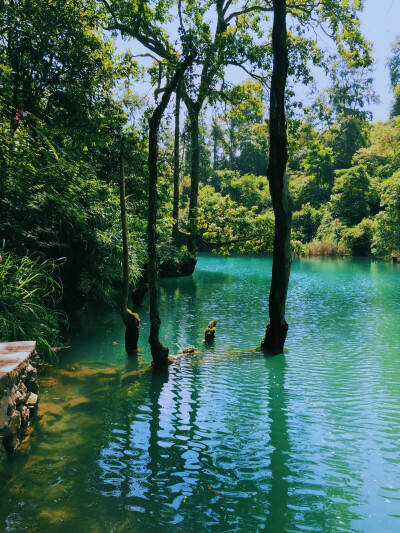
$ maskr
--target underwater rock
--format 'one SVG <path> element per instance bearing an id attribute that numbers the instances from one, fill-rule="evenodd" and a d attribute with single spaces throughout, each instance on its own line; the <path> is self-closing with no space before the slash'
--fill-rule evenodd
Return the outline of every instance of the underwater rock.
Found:
<path id="1" fill-rule="evenodd" d="M 30 394 L 26 403 L 27 406 L 29 407 L 33 407 L 37 406 L 38 400 L 38 395 L 34 393 L 30 393 Z"/>
<path id="2" fill-rule="evenodd" d="M 14 410 L 12 414 L 11 415 L 9 423 L 9 432 L 12 436 L 16 436 L 21 426 L 21 414 L 18 410 Z"/>
<path id="3" fill-rule="evenodd" d="M 21 414 L 21 427 L 25 428 L 28 424 L 29 423 L 30 413 L 29 409 L 26 405 L 22 405 L 19 409 L 19 410 Z"/>
<path id="4" fill-rule="evenodd" d="M 33 378 L 26 382 L 26 387 L 29 393 L 30 392 L 37 394 L 39 393 L 39 385 L 35 378 Z"/>
<path id="5" fill-rule="evenodd" d="M 27 387 L 25 385 L 22 381 L 19 381 L 17 388 L 16 405 L 17 407 L 22 404 L 24 404 L 28 395 Z"/>
<path id="6" fill-rule="evenodd" d="M 192 345 L 188 345 L 188 346 L 182 349 L 182 353 L 187 354 L 191 354 L 195 352 L 195 347 Z"/>

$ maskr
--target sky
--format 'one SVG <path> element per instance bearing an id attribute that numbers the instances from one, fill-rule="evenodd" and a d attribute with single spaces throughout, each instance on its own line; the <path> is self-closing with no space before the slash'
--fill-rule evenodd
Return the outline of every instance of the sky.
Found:
<path id="1" fill-rule="evenodd" d="M 374 121 L 386 121 L 389 117 L 393 96 L 389 80 L 389 73 L 386 63 L 391 51 L 391 45 L 396 39 L 397 35 L 400 35 L 400 0 L 366 0 L 364 11 L 360 17 L 362 31 L 366 38 L 373 43 L 374 56 L 375 60 L 375 89 L 381 100 L 380 104 L 370 106 L 374 116 Z"/>

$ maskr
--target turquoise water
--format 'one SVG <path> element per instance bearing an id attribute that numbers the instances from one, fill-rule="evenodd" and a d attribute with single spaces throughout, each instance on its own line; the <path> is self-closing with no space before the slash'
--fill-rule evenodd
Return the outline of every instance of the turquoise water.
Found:
<path id="1" fill-rule="evenodd" d="M 400 531 L 400 265 L 359 260 L 294 260 L 286 315 L 290 326 L 286 353 L 269 359 L 255 349 L 263 335 L 267 314 L 267 295 L 272 260 L 258 257 L 221 258 L 202 254 L 193 278 L 162 280 L 160 293 L 162 322 L 161 339 L 173 352 L 191 343 L 198 349 L 193 357 L 181 357 L 165 372 L 154 372 L 149 365 L 148 332 L 148 299 L 137 309 L 142 319 L 140 356 L 128 359 L 123 350 L 123 330 L 118 313 L 85 317 L 85 322 L 71 327 L 71 348 L 61 352 L 59 362 L 41 372 L 41 407 L 29 439 L 0 472 L 0 531 L 59 532 L 304 532 L 357 532 L 388 533 Z M 218 319 L 216 341 L 210 348 L 202 345 L 204 328 L 212 317 Z"/>

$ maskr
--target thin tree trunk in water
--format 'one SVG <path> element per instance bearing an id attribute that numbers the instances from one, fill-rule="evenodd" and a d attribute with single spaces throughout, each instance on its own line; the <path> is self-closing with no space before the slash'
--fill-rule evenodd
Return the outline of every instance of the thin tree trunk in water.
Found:
<path id="1" fill-rule="evenodd" d="M 216 129 L 215 129 L 213 133 L 214 133 L 213 138 L 213 168 L 214 172 L 217 168 L 218 162 L 218 135 Z"/>
<path id="2" fill-rule="evenodd" d="M 181 91 L 181 81 L 177 84 L 176 95 L 175 120 L 174 149 L 174 167 L 173 184 L 174 188 L 173 201 L 173 216 L 174 222 L 172 232 L 172 236 L 175 243 L 178 243 L 179 233 L 179 187 L 180 165 L 180 156 L 179 152 L 180 138 L 180 113 Z"/>
<path id="3" fill-rule="evenodd" d="M 192 103 L 188 107 L 190 123 L 191 145 L 191 187 L 189 207 L 189 224 L 188 251 L 195 256 L 196 252 L 197 222 L 197 210 L 198 202 L 199 180 L 199 157 L 200 153 L 199 146 L 199 116 L 201 105 L 199 105 Z"/>
<path id="4" fill-rule="evenodd" d="M 230 162 L 229 167 L 230 165 L 230 170 L 236 170 L 235 167 L 235 148 L 234 131 L 234 127 L 232 119 L 230 120 L 229 133 L 229 154 Z"/>
<path id="5" fill-rule="evenodd" d="M 270 321 L 266 328 L 265 336 L 261 343 L 261 348 L 266 351 L 273 352 L 279 352 L 283 350 L 288 328 L 285 318 L 285 306 L 289 280 L 291 263 L 291 253 L 290 242 L 292 211 L 288 190 L 286 172 L 286 165 L 288 157 L 286 119 L 285 115 L 285 93 L 288 63 L 286 24 L 286 0 L 273 0 L 274 16 L 272 40 L 273 48 L 273 69 L 270 96 L 270 121 L 269 125 L 270 137 L 269 163 L 267 173 L 275 217 L 275 230 L 272 275 L 269 299 L 269 317 Z"/>
<path id="6" fill-rule="evenodd" d="M 163 345 L 159 338 L 159 333 L 161 322 L 159 315 L 158 300 L 158 279 L 157 266 L 156 239 L 157 197 L 157 171 L 158 149 L 158 136 L 161 119 L 170 99 L 172 93 L 175 89 L 185 69 L 190 65 L 194 58 L 193 56 L 189 56 L 182 63 L 175 73 L 171 81 L 164 90 L 160 104 L 157 106 L 149 120 L 149 152 L 148 156 L 149 174 L 148 215 L 148 247 L 149 269 L 150 309 L 150 328 L 149 341 L 154 365 L 164 365 L 168 363 L 168 348 Z"/>
<path id="7" fill-rule="evenodd" d="M 126 215 L 125 182 L 124 159 L 123 147 L 120 154 L 120 202 L 123 245 L 123 286 L 120 311 L 123 322 L 125 325 L 125 348 L 128 353 L 136 351 L 139 336 L 140 322 L 139 316 L 128 309 L 129 279 L 129 262 L 128 239 L 127 220 Z"/>

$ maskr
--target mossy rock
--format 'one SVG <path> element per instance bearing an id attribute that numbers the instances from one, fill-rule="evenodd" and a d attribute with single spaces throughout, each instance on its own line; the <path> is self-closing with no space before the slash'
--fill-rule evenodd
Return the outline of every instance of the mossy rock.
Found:
<path id="1" fill-rule="evenodd" d="M 205 340 L 206 342 L 210 342 L 214 340 L 215 337 L 216 327 L 217 322 L 214 318 L 208 325 L 205 330 Z"/>
<path id="2" fill-rule="evenodd" d="M 198 259 L 191 257 L 185 257 L 179 260 L 169 259 L 165 261 L 160 265 L 159 270 L 159 278 L 176 277 L 180 277 L 191 276 L 193 273 Z"/>

